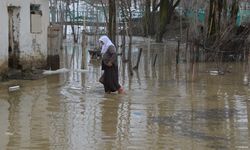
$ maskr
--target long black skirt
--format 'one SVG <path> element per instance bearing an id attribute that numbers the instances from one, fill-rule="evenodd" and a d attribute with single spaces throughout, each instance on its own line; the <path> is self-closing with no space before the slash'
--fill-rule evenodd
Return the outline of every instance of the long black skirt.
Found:
<path id="1" fill-rule="evenodd" d="M 118 66 L 114 66 L 110 67 L 107 67 L 103 68 L 104 72 L 104 73 L 101 78 L 102 78 L 102 82 L 104 86 L 105 92 L 113 92 L 117 91 L 121 87 L 119 83 L 118 74 Z"/>

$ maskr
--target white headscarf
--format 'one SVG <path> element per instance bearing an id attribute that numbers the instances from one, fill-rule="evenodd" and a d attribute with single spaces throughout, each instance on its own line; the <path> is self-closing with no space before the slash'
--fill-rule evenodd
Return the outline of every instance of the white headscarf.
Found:
<path id="1" fill-rule="evenodd" d="M 103 36 L 101 36 L 99 40 L 101 43 L 101 40 L 104 44 L 103 43 L 101 53 L 103 54 L 108 50 L 109 46 L 113 45 L 114 47 L 114 45 L 110 39 L 105 35 Z"/>

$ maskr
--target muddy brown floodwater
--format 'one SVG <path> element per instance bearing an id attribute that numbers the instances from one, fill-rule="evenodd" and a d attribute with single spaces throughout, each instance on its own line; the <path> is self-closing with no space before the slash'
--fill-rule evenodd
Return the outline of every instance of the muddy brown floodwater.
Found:
<path id="1" fill-rule="evenodd" d="M 98 62 L 94 60 L 90 61 L 87 55 L 88 65 L 86 71 L 81 70 L 81 48 L 70 46 L 64 49 L 61 58 L 61 66 L 70 70 L 59 74 L 50 75 L 38 80 L 14 80 L 0 83 L 0 149 L 20 150 L 35 149 L 72 150 L 95 149 L 105 150 L 114 149 L 133 149 L 140 150 L 151 149 L 155 150 L 162 149 L 183 149 L 187 150 L 198 149 L 250 149 L 250 89 L 248 80 L 249 76 L 249 67 L 247 63 L 236 62 L 232 63 L 224 63 L 219 65 L 229 70 L 223 75 L 211 75 L 208 71 L 217 67 L 217 63 L 185 63 L 175 64 L 174 55 L 167 47 L 155 49 L 151 47 L 151 51 L 144 49 L 142 55 L 139 70 L 134 72 L 133 78 L 128 76 L 126 64 L 119 63 L 120 73 L 120 83 L 124 85 L 127 95 L 105 94 L 102 85 L 98 82 L 101 72 Z M 13 92 L 8 92 L 8 87 L 13 85 L 20 85 L 20 90 Z M 154 68 L 152 64 L 155 53 L 158 57 Z M 133 58 L 137 58 L 137 49 L 135 45 Z"/>

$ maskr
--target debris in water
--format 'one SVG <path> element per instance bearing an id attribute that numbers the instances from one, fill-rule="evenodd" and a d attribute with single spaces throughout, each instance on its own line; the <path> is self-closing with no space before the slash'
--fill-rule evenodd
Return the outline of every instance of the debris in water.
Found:
<path id="1" fill-rule="evenodd" d="M 224 75 L 224 72 L 222 71 L 215 70 L 211 70 L 209 71 L 210 75 Z"/>
<path id="2" fill-rule="evenodd" d="M 245 74 L 243 79 L 243 83 L 244 85 L 248 85 L 249 84 L 248 79 L 248 75 Z"/>
<path id="3" fill-rule="evenodd" d="M 218 75 L 220 73 L 217 71 L 209 71 L 210 75 Z"/>
<path id="4" fill-rule="evenodd" d="M 13 133 L 9 132 L 5 132 L 5 135 L 11 135 L 9 136 L 14 135 Z"/>
<path id="5" fill-rule="evenodd" d="M 20 90 L 20 86 L 18 85 L 14 86 L 9 87 L 9 91 L 11 92 L 15 91 Z"/>

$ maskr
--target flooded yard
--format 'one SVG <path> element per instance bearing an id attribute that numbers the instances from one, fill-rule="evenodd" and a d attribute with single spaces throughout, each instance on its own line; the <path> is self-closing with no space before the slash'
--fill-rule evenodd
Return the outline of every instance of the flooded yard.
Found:
<path id="1" fill-rule="evenodd" d="M 181 62 L 176 66 L 174 51 L 166 46 L 155 48 L 144 48 L 138 71 L 134 71 L 133 77 L 128 76 L 128 70 L 126 65 L 119 61 L 120 83 L 125 87 L 126 95 L 110 94 L 105 94 L 103 86 L 97 81 L 102 74 L 98 60 L 90 60 L 87 54 L 87 70 L 81 70 L 82 53 L 80 46 L 65 46 L 61 56 L 61 68 L 68 69 L 58 74 L 48 75 L 44 78 L 37 80 L 14 80 L 0 83 L 0 149 L 19 149 L 23 150 L 30 149 L 50 149 L 57 150 L 68 149 L 72 150 L 93 149 L 134 149 L 138 150 L 155 149 L 250 149 L 250 103 L 249 68 L 248 63 L 236 62 L 219 64 L 229 69 L 222 75 L 212 75 L 208 72 L 217 67 L 217 63 L 187 63 Z M 20 90 L 12 92 L 7 91 L 9 86 L 20 85 Z M 137 45 L 134 46 L 133 60 L 137 60 Z M 154 57 L 157 53 L 157 59 L 154 67 Z"/>

